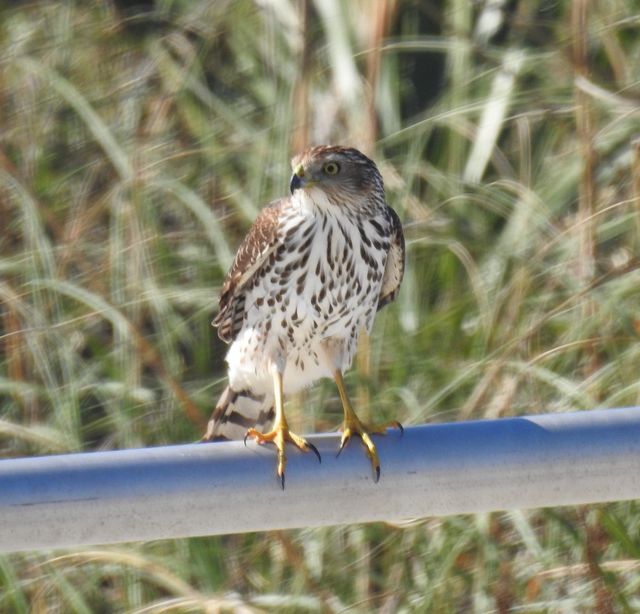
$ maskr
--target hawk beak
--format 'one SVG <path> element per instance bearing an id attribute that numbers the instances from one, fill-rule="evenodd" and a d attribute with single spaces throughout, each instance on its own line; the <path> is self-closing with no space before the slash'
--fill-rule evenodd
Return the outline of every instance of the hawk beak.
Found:
<path id="1" fill-rule="evenodd" d="M 295 169 L 290 182 L 290 190 L 292 195 L 295 190 L 303 187 L 306 183 L 304 177 L 305 173 L 302 164 L 299 164 Z"/>
<path id="2" fill-rule="evenodd" d="M 293 194 L 295 190 L 301 188 L 304 184 L 303 180 L 298 174 L 294 173 L 292 176 L 290 183 L 290 188 L 291 194 Z"/>

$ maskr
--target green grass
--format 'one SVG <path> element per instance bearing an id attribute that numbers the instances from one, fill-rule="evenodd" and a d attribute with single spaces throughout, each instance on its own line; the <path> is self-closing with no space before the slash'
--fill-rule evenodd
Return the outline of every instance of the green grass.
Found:
<path id="1" fill-rule="evenodd" d="M 219 286 L 241 237 L 262 205 L 287 191 L 289 157 L 305 143 L 342 142 L 365 148 L 380 164 L 390 201 L 405 223 L 409 269 L 399 300 L 379 316 L 366 354 L 347 378 L 373 416 L 407 424 L 640 404 L 639 344 L 640 149 L 632 143 L 640 135 L 638 6 L 630 0 L 518 3 L 505 31 L 485 44 L 473 35 L 479 9 L 463 0 L 385 3 L 337 2 L 338 15 L 331 14 L 331 3 L 270 3 L 157 0 L 128 13 L 119 1 L 3 3 L 0 39 L 0 87 L 3 117 L 0 145 L 0 456 L 7 457 L 188 442 L 197 439 L 225 380 L 224 347 L 211 328 Z M 182 540 L 0 557 L 0 610 L 9 612 L 340 611 L 422 612 L 631 612 L 639 609 L 640 516 L 635 502 L 608 505 L 420 520 L 408 526 L 375 525 Z M 300 429 L 333 430 L 340 420 L 336 389 L 321 383 L 289 409 Z"/>

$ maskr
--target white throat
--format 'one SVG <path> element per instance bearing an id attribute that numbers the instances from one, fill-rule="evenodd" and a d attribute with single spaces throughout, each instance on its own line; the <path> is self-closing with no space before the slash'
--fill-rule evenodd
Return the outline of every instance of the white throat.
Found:
<path id="1" fill-rule="evenodd" d="M 315 187 L 295 190 L 292 196 L 292 203 L 303 213 L 313 215 L 319 213 L 328 213 L 335 209 L 336 205 L 329 200 L 324 191 Z"/>

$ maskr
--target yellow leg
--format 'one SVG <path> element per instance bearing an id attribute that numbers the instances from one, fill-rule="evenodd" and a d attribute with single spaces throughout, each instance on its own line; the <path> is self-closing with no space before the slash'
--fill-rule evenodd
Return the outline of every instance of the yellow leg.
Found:
<path id="1" fill-rule="evenodd" d="M 369 426 L 360 421 L 352 407 L 347 394 L 342 374 L 338 369 L 334 374 L 334 378 L 337 385 L 344 412 L 344 419 L 342 427 L 342 435 L 338 455 L 344 448 L 350 439 L 355 435 L 360 437 L 366 449 L 367 454 L 371 461 L 375 482 L 379 482 L 380 472 L 380 464 L 376 447 L 371 437 L 371 434 L 386 434 L 388 428 L 395 427 L 403 431 L 403 427 L 399 422 L 395 421 L 388 422 L 380 425 L 373 425 Z"/>
<path id="2" fill-rule="evenodd" d="M 272 443 L 276 446 L 278 458 L 277 474 L 280 479 L 282 488 L 284 491 L 285 483 L 285 469 L 287 461 L 285 450 L 285 442 L 289 442 L 293 444 L 301 450 L 306 452 L 313 451 L 321 463 L 321 457 L 316 447 L 303 438 L 290 431 L 288 425 L 284 412 L 283 405 L 283 390 L 282 373 L 274 369 L 274 391 L 275 413 L 274 427 L 269 433 L 261 433 L 254 428 L 250 428 L 245 435 L 244 441 L 251 437 L 261 444 L 266 443 Z"/>

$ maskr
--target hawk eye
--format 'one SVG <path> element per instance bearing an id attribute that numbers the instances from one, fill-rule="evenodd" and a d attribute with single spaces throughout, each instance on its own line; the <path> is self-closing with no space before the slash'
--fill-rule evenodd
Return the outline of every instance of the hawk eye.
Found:
<path id="1" fill-rule="evenodd" d="M 340 170 L 340 166 L 338 163 L 334 162 L 328 162 L 323 166 L 323 170 L 325 174 L 330 175 L 337 175 Z"/>

